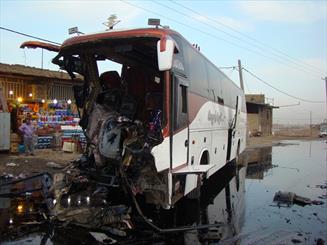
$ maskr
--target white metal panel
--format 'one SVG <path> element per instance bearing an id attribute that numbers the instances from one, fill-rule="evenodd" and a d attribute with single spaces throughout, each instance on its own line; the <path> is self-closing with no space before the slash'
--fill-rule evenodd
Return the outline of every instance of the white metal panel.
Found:
<path id="1" fill-rule="evenodd" d="M 152 153 L 155 159 L 155 164 L 158 172 L 162 171 L 166 169 L 170 168 L 170 154 L 169 143 L 170 145 L 169 137 L 166 137 L 162 143 L 152 148 Z"/>
<path id="2" fill-rule="evenodd" d="M 187 144 L 184 143 L 188 140 L 188 128 L 186 128 L 184 129 L 173 136 L 173 153 L 172 162 L 173 166 L 172 167 L 173 169 L 178 167 L 182 165 L 187 163 Z"/>
<path id="3" fill-rule="evenodd" d="M 10 148 L 10 113 L 2 112 L 0 112 L 0 150 L 9 150 Z"/>
<path id="4" fill-rule="evenodd" d="M 186 178 L 185 186 L 184 195 L 186 195 L 190 192 L 197 187 L 198 181 L 198 175 L 196 174 L 188 174 L 186 177 Z"/>

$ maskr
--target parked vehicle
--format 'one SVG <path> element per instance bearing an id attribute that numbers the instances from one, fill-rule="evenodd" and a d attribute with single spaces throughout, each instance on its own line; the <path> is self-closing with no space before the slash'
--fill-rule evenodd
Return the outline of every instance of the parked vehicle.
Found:
<path id="1" fill-rule="evenodd" d="M 325 119 L 324 122 L 320 124 L 320 128 L 319 137 L 326 137 L 327 135 L 327 122 Z"/>

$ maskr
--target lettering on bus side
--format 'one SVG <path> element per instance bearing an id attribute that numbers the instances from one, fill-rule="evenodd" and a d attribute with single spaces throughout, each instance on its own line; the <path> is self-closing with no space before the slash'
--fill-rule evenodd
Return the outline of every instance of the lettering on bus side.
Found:
<path id="1" fill-rule="evenodd" d="M 220 124 L 223 120 L 223 114 L 221 112 L 215 111 L 212 113 L 211 110 L 209 110 L 208 115 L 208 121 L 212 122 L 211 123 L 212 126 L 214 123 L 218 123 L 219 126 Z"/>

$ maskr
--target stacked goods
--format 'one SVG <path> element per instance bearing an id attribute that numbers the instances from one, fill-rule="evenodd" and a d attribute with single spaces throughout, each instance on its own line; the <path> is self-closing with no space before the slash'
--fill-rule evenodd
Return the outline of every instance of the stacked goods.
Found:
<path id="1" fill-rule="evenodd" d="M 10 148 L 10 152 L 13 153 L 18 153 L 19 151 L 19 145 L 21 141 L 21 136 L 19 136 L 19 135 L 15 133 L 11 133 L 10 138 L 10 143 L 11 141 Z"/>

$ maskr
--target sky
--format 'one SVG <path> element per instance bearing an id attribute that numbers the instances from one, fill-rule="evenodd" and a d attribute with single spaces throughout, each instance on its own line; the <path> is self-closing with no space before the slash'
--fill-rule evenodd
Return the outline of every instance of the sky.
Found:
<path id="1" fill-rule="evenodd" d="M 160 18 L 162 25 L 166 25 L 182 34 L 189 42 L 198 44 L 203 54 L 215 64 L 239 86 L 238 70 L 223 67 L 236 67 L 238 59 L 242 60 L 245 89 L 245 93 L 257 93 L 264 94 L 269 102 L 281 108 L 274 110 L 274 123 L 293 124 L 310 124 L 310 114 L 313 123 L 319 123 L 327 117 L 325 81 L 321 79 L 327 76 L 327 1 L 232 1 L 187 0 L 143 1 L 121 0 L 110 1 L 106 0 L 74 0 L 0 0 L 0 26 L 60 43 L 69 38 L 68 29 L 77 26 L 81 32 L 88 33 L 105 31 L 104 23 L 110 15 L 115 14 L 121 22 L 116 25 L 115 29 L 147 27 L 148 18 Z M 0 29 L 0 63 L 19 64 L 37 67 L 41 67 L 42 51 L 31 49 L 19 49 L 21 42 L 33 39 L 5 31 Z M 47 69 L 58 70 L 57 66 L 50 62 L 56 53 L 43 51 L 43 67 Z"/>

